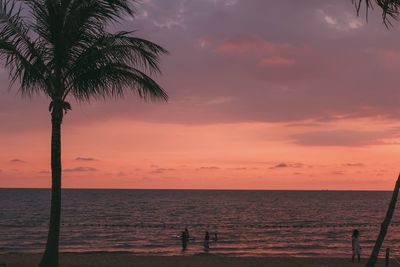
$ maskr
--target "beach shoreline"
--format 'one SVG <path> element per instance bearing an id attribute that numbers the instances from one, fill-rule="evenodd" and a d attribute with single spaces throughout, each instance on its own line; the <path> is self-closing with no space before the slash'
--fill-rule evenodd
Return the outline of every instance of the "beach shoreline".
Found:
<path id="1" fill-rule="evenodd" d="M 100 253 L 95 252 L 91 253 L 60 253 L 60 267 L 108 267 L 112 266 L 119 267 L 123 267 L 127 266 L 134 267 L 160 267 L 164 266 L 185 267 L 215 266 L 222 267 L 254 267 L 258 266 L 269 267 L 330 267 L 365 266 L 365 259 L 358 263 L 352 263 L 350 258 L 300 257 L 267 256 L 263 257 L 240 257 L 224 256 L 209 254 L 201 254 L 190 256 L 141 256 L 129 253 L 116 253 L 104 252 Z M 0 255 L 0 264 L 5 264 L 6 267 L 28 267 L 36 266 L 40 259 L 41 254 L 31 253 L 6 253 Z M 380 259 L 376 267 L 384 266 L 384 260 Z"/>

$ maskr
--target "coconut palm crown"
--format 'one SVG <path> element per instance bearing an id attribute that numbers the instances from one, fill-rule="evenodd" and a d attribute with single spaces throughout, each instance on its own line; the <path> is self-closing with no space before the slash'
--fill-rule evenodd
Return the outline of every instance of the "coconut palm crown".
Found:
<path id="1" fill-rule="evenodd" d="M 61 124 L 66 111 L 71 109 L 71 105 L 66 100 L 70 98 L 80 101 L 87 101 L 93 98 L 102 98 L 123 96 L 126 91 L 132 91 L 145 100 L 167 100 L 167 93 L 150 77 L 159 73 L 159 57 L 168 52 L 162 47 L 146 40 L 133 36 L 133 32 L 109 32 L 107 26 L 120 22 L 124 16 L 133 16 L 135 12 L 133 0 L 0 0 L 0 58 L 9 72 L 11 85 L 17 82 L 22 95 L 44 94 L 50 101 L 49 109 L 51 113 L 52 133 L 51 147 L 52 193 L 49 229 L 46 248 L 39 266 L 57 267 L 59 263 L 58 259 L 61 204 L 61 177 L 62 173 L 61 156 Z"/>
<path id="2" fill-rule="evenodd" d="M 22 94 L 31 95 L 40 91 L 51 98 L 53 102 L 64 102 L 67 96 L 71 96 L 80 101 L 88 100 L 93 97 L 123 96 L 125 89 L 135 90 L 141 97 L 155 99 L 166 99 L 167 95 L 160 86 L 147 75 L 159 72 L 158 61 L 161 54 L 166 53 L 165 49 L 149 41 L 132 36 L 132 32 L 124 32 L 108 33 L 105 28 L 109 23 L 118 21 L 125 15 L 134 15 L 134 9 L 129 0 L 30 0 L 20 1 L 0 0 L 0 54 L 10 72 L 11 82 L 19 80 Z M 24 17 L 22 14 L 23 6 L 30 10 L 30 18 Z"/>

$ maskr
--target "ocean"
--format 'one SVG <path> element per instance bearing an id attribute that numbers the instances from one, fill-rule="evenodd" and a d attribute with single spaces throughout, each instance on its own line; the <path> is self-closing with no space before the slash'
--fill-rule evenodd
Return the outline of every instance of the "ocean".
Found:
<path id="1" fill-rule="evenodd" d="M 63 194 L 60 250 L 64 252 L 126 252 L 142 255 L 191 255 L 203 252 L 204 231 L 209 231 L 211 235 L 218 234 L 218 242 L 211 241 L 209 253 L 233 256 L 254 256 L 341 257 L 351 255 L 351 235 L 353 229 L 359 229 L 363 255 L 369 255 L 391 197 L 391 192 L 333 191 L 240 191 L 218 190 L 114 190 L 64 189 Z M 50 201 L 50 189 L 0 189 L 0 253 L 21 252 L 43 252 L 46 240 Z M 383 248 L 391 247 L 393 255 L 400 255 L 400 216 L 395 214 Z M 187 227 L 192 238 L 184 252 L 178 234 Z"/>

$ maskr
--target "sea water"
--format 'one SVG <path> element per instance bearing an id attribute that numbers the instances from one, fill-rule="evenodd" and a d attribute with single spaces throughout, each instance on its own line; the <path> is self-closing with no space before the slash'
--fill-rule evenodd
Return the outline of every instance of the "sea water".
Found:
<path id="1" fill-rule="evenodd" d="M 209 231 L 212 238 L 217 232 L 218 242 L 210 242 L 210 253 L 222 255 L 249 256 L 285 255 L 303 257 L 311 256 L 328 257 L 341 257 L 351 255 L 351 235 L 353 229 L 359 229 L 361 234 L 360 239 L 364 255 L 369 254 L 388 206 L 392 192 L 332 191 L 244 191 L 210 190 L 85 190 L 65 189 L 62 194 L 62 219 L 60 243 L 60 250 L 66 252 L 127 252 L 143 255 L 191 255 L 203 252 L 203 242 L 205 231 Z M 0 253 L 19 252 L 42 252 L 45 246 L 49 218 L 50 200 L 50 189 L 0 189 Z M 390 247 L 394 255 L 400 255 L 400 216 L 395 214 L 383 248 Z M 186 226 L 194 239 L 190 240 L 186 251 L 182 251 L 179 236 Z"/>

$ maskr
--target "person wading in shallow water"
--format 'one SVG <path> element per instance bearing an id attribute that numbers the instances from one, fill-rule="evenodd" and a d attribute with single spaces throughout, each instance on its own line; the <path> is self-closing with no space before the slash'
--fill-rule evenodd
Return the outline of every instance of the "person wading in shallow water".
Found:
<path id="1" fill-rule="evenodd" d="M 355 256 L 357 256 L 358 263 L 359 261 L 360 263 L 361 246 L 360 247 L 359 234 L 360 236 L 359 231 L 357 229 L 353 231 L 352 240 L 352 262 L 356 261 L 355 260 Z"/>
<path id="2" fill-rule="evenodd" d="M 188 228 L 185 228 L 186 237 L 189 241 L 190 237 L 189 233 Z"/>
<path id="3" fill-rule="evenodd" d="M 182 249 L 184 252 L 187 248 L 188 238 L 186 231 L 182 231 L 181 233 Z"/>
<path id="4" fill-rule="evenodd" d="M 208 231 L 205 232 L 204 245 L 204 249 L 207 253 L 209 250 L 209 244 L 210 236 Z"/>
<path id="5" fill-rule="evenodd" d="M 214 242 L 218 242 L 218 236 L 216 231 L 214 234 L 213 240 Z"/>

